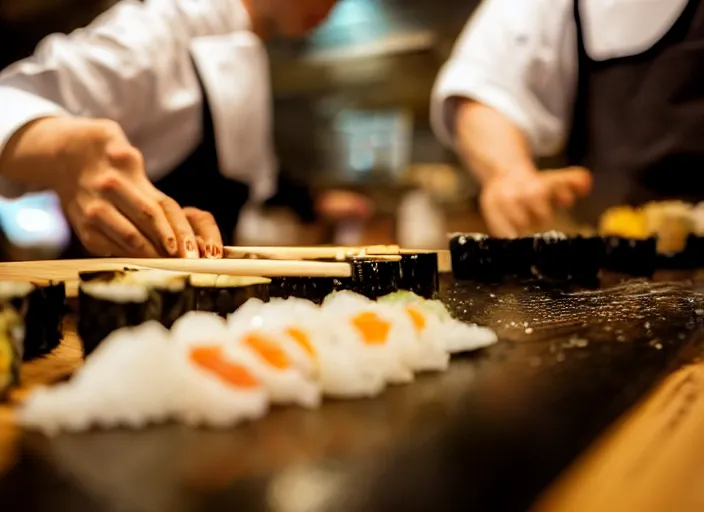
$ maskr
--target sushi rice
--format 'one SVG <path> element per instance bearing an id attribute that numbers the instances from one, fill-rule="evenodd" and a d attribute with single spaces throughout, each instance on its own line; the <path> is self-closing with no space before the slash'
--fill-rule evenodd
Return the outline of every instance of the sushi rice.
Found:
<path id="1" fill-rule="evenodd" d="M 498 342 L 494 331 L 454 319 L 440 301 L 424 299 L 411 292 L 398 292 L 374 301 L 352 292 L 342 291 L 329 295 L 320 306 L 298 298 L 274 299 L 267 303 L 254 297 L 226 318 L 211 312 L 189 312 L 177 320 L 169 331 L 155 320 L 112 332 L 93 352 L 69 382 L 35 389 L 19 409 L 18 419 L 23 426 L 52 434 L 62 431 L 83 431 L 94 427 L 113 428 L 123 426 L 139 429 L 158 422 L 175 421 L 194 426 L 228 427 L 265 416 L 271 404 L 290 404 L 312 409 L 320 406 L 322 397 L 346 399 L 373 397 L 383 392 L 387 385 L 409 383 L 417 372 L 447 370 L 450 354 L 475 350 Z"/>
<path id="2" fill-rule="evenodd" d="M 19 410 L 19 421 L 23 426 L 41 430 L 50 435 L 62 431 L 83 431 L 95 426 L 106 428 L 125 426 L 138 429 L 153 423 L 175 420 L 191 425 L 202 425 L 218 427 L 233 426 L 245 420 L 252 420 L 264 416 L 268 409 L 268 396 L 264 388 L 252 377 L 243 385 L 237 385 L 234 380 L 226 380 L 214 365 L 194 364 L 193 355 L 187 350 L 175 350 L 168 331 L 153 320 L 135 328 L 124 328 L 112 334 L 93 352 L 84 365 L 69 382 L 35 390 Z"/>
<path id="3" fill-rule="evenodd" d="M 316 306 L 311 302 L 301 299 L 289 298 L 287 299 L 274 299 L 264 307 L 260 304 L 252 304 L 252 299 L 238 311 L 228 318 L 228 323 L 235 329 L 241 329 L 243 324 L 252 326 L 269 332 L 278 333 L 282 348 L 289 356 L 296 367 L 302 372 L 315 380 L 324 396 L 341 399 L 361 398 L 377 396 L 384 390 L 386 383 L 379 367 L 369 363 L 369 357 L 364 349 L 348 337 L 335 335 L 338 326 Z"/>

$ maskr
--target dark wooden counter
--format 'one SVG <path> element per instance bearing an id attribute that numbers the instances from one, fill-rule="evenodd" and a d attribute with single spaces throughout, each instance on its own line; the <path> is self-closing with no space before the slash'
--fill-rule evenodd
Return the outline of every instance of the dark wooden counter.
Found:
<path id="1" fill-rule="evenodd" d="M 573 509 L 569 478 L 592 478 L 594 471 L 567 468 L 619 418 L 675 370 L 695 360 L 700 353 L 704 305 L 697 281 L 683 276 L 663 275 L 655 282 L 633 280 L 623 283 L 610 276 L 600 290 L 566 290 L 531 284 L 484 286 L 447 283 L 442 296 L 461 317 L 493 326 L 501 336 L 501 343 L 483 352 L 456 359 L 446 374 L 423 376 L 409 386 L 393 388 L 377 399 L 357 402 L 327 402 L 316 412 L 280 408 L 260 422 L 228 431 L 194 430 L 178 426 L 155 427 L 142 432 L 114 431 L 48 438 L 3 427 L 0 411 L 0 461 L 5 454 L 5 475 L 0 481 L 1 510 L 140 511 L 335 511 L 350 512 L 454 510 L 528 510 L 546 489 L 554 489 L 539 506 L 545 511 Z M 36 380 L 43 365 L 59 365 L 55 374 L 65 373 L 75 362 L 75 338 L 71 336 L 53 359 L 35 363 L 29 380 Z M 669 404 L 692 377 L 679 378 L 654 395 L 660 403 Z M 624 487 L 620 495 L 647 494 L 647 490 Z M 73 362 L 62 367 L 58 355 Z M 656 434 L 638 438 L 658 441 Z"/>

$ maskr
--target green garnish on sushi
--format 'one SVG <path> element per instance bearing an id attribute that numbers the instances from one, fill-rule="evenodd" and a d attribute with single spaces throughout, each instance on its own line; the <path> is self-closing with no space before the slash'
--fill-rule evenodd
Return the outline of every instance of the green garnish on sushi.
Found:
<path id="1" fill-rule="evenodd" d="M 407 305 L 412 304 L 417 306 L 423 311 L 429 314 L 432 314 L 442 320 L 449 320 L 453 318 L 445 306 L 440 300 L 434 299 L 426 299 L 410 291 L 398 291 L 380 298 L 377 300 L 382 303 L 401 305 Z"/>

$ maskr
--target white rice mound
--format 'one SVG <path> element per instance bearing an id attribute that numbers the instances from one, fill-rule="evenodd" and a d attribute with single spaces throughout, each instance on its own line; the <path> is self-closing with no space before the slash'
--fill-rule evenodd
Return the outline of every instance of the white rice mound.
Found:
<path id="1" fill-rule="evenodd" d="M 139 429 L 151 424 L 176 419 L 193 425 L 232 426 L 246 419 L 258 418 L 267 412 L 267 396 L 262 390 L 242 391 L 226 385 L 215 376 L 192 365 L 184 351 L 175 350 L 167 330 L 156 322 L 148 322 L 138 327 L 121 329 L 111 334 L 90 356 L 70 381 L 49 387 L 41 387 L 32 392 L 18 412 L 19 423 L 25 427 L 40 430 L 49 435 L 64 431 L 75 432 L 87 430 L 95 426 L 110 428 L 121 426 Z"/>
<path id="2" fill-rule="evenodd" d="M 191 311 L 182 316 L 175 322 L 171 328 L 171 336 L 174 342 L 179 345 L 200 345 L 207 344 L 209 345 L 225 343 L 229 338 L 229 333 L 226 321 L 216 313 L 197 311 Z"/>
<path id="3" fill-rule="evenodd" d="M 347 336 L 336 336 L 335 332 L 339 329 L 339 324 L 328 316 L 318 307 L 308 300 L 290 298 L 273 300 L 262 309 L 258 324 L 264 326 L 269 331 L 285 334 L 286 330 L 291 327 L 299 329 L 305 333 L 316 354 L 312 357 L 292 340 L 283 343 L 282 347 L 302 370 L 312 369 L 311 376 L 318 384 L 323 394 L 328 397 L 346 399 L 371 397 L 379 395 L 386 388 L 386 382 L 379 368 L 369 364 L 365 350 Z"/>

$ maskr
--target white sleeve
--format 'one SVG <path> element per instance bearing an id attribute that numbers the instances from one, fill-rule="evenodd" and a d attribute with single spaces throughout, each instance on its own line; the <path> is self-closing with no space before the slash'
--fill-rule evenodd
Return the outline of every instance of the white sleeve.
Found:
<path id="1" fill-rule="evenodd" d="M 453 145 L 456 98 L 469 98 L 491 107 L 507 117 L 526 134 L 535 155 L 546 156 L 556 153 L 564 143 L 572 113 L 572 104 L 575 95 L 577 66 L 576 32 L 571 0 L 483 0 L 463 31 L 435 84 L 431 105 L 431 120 L 437 136 L 447 145 Z"/>
<path id="2" fill-rule="evenodd" d="M 183 111 L 201 107 L 202 95 L 190 54 L 190 42 L 195 37 L 225 34 L 248 28 L 249 20 L 240 0 L 124 0 L 115 5 L 89 25 L 68 35 L 56 34 L 46 37 L 37 47 L 33 55 L 10 66 L 0 73 L 0 154 L 13 133 L 30 121 L 46 116 L 69 115 L 111 119 L 120 123 L 130 139 L 138 140 L 142 131 L 149 130 L 185 129 L 200 130 L 200 126 L 183 127 Z M 20 188 L 0 178 L 0 195 L 14 196 L 22 192 Z"/>

